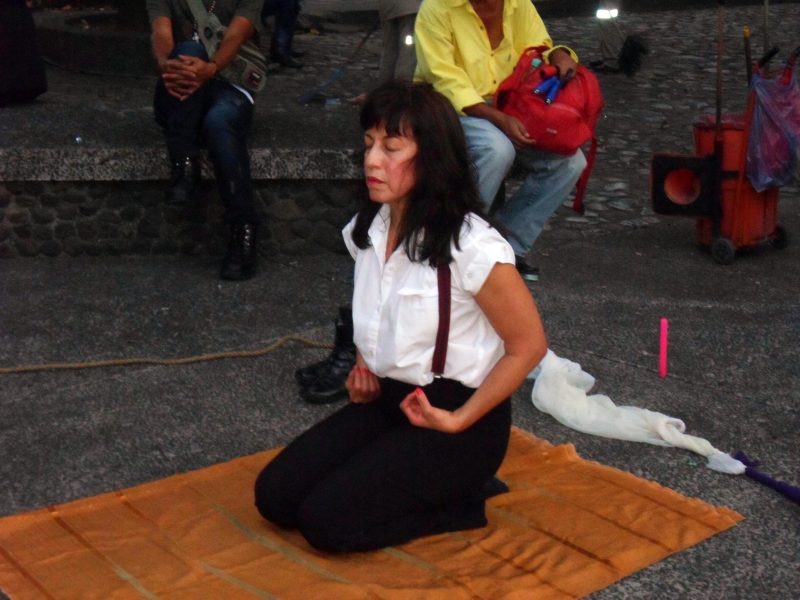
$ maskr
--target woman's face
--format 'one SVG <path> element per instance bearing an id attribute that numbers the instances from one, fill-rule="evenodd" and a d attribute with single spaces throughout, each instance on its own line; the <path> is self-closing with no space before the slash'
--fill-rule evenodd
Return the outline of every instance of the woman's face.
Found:
<path id="1" fill-rule="evenodd" d="M 365 131 L 364 138 L 365 147 L 364 162 L 364 169 L 369 196 L 372 201 L 398 206 L 403 206 L 416 182 L 415 164 L 414 160 L 417 153 L 417 144 L 412 135 L 389 136 L 383 126 L 376 126 Z"/>

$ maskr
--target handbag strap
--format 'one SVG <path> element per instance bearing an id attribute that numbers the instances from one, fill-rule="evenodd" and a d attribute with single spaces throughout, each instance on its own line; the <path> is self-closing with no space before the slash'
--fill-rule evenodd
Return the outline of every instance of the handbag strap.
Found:
<path id="1" fill-rule="evenodd" d="M 436 378 L 440 378 L 443 374 L 445 365 L 450 326 L 451 300 L 451 273 L 449 264 L 440 261 L 437 266 L 437 278 L 439 297 L 439 319 L 433 358 L 432 365 L 432 370 Z"/>
<path id="2" fill-rule="evenodd" d="M 583 202 L 588 181 L 594 165 L 597 152 L 597 138 L 593 132 L 587 159 L 587 164 L 576 185 L 576 193 L 573 202 L 573 210 L 583 216 L 585 210 Z"/>
<path id="3" fill-rule="evenodd" d="M 205 6 L 201 0 L 185 0 L 196 22 L 198 28 L 205 26 L 210 10 L 207 10 Z"/>
<path id="4" fill-rule="evenodd" d="M 185 0 L 192 13 L 195 20 L 195 25 L 200 39 L 209 57 L 212 58 L 216 52 L 216 48 L 214 44 L 207 39 L 203 32 L 208 26 L 209 18 L 209 14 L 213 14 L 215 3 L 213 3 L 211 9 L 207 9 L 201 0 Z"/>

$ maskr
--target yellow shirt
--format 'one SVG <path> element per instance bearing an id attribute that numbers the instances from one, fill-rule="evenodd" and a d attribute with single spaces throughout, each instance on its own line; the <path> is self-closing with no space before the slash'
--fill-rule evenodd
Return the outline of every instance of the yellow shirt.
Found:
<path id="1" fill-rule="evenodd" d="M 499 85 L 513 70 L 522 52 L 528 47 L 544 45 L 552 48 L 552 42 L 544 24 L 530 0 L 505 0 L 503 12 L 503 38 L 496 49 L 492 49 L 483 23 L 468 0 L 424 0 L 416 19 L 415 31 L 417 60 L 415 80 L 429 82 L 450 101 L 459 113 L 465 107 L 481 103 L 493 95 Z M 572 51 L 565 47 L 577 59 Z"/>

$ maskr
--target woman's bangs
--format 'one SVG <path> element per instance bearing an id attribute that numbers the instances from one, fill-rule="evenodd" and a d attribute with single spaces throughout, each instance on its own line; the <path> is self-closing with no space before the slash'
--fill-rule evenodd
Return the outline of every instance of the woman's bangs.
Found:
<path id="1" fill-rule="evenodd" d="M 383 127 L 389 136 L 403 136 L 408 137 L 413 136 L 413 123 L 411 123 L 410 107 L 407 102 L 393 94 L 390 98 L 388 95 L 375 95 L 364 107 L 361 113 L 360 120 L 361 127 L 365 131 L 374 127 L 379 128 Z"/>

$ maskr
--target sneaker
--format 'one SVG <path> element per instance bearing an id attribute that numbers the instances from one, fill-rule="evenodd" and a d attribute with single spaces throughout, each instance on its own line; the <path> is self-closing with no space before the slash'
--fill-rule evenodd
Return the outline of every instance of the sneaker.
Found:
<path id="1" fill-rule="evenodd" d="M 529 265 L 522 257 L 516 255 L 516 267 L 524 281 L 533 282 L 539 281 L 539 271 L 538 267 Z"/>

